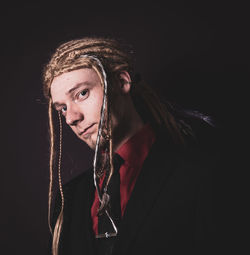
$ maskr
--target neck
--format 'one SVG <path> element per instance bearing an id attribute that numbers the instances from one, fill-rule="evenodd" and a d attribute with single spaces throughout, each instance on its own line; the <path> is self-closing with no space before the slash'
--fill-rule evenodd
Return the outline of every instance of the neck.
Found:
<path id="1" fill-rule="evenodd" d="M 119 127 L 114 129 L 113 134 L 113 148 L 114 152 L 116 151 L 134 135 L 144 126 L 144 123 L 139 114 L 138 114 L 135 109 L 134 111 L 130 112 L 128 118 L 123 118 L 123 120 L 119 126 Z"/>

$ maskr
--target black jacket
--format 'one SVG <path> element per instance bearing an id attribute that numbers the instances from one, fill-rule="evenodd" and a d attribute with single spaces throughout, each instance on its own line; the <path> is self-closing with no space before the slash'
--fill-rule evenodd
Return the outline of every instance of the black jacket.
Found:
<path id="1" fill-rule="evenodd" d="M 189 146 L 184 148 L 178 148 L 171 141 L 168 136 L 160 132 L 145 161 L 125 211 L 114 248 L 113 255 L 138 254 L 217 254 L 223 242 L 218 239 L 220 232 L 218 213 L 219 209 L 216 176 L 221 166 L 217 161 L 218 156 L 214 151 L 212 142 L 209 146 L 193 143 Z M 64 221 L 60 243 L 60 254 L 74 255 L 83 254 L 89 255 L 94 253 L 94 235 L 92 230 L 91 209 L 95 191 L 93 183 L 92 171 L 90 170 L 73 179 L 63 187 L 65 199 Z M 53 216 L 54 224 L 60 209 L 60 201 L 57 199 Z"/>

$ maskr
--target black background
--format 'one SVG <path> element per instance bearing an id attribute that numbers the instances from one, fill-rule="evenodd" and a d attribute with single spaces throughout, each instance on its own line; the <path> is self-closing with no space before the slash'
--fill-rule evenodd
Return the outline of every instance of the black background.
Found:
<path id="1" fill-rule="evenodd" d="M 1 105 L 2 162 L 1 173 L 1 250 L 6 254 L 45 254 L 48 235 L 47 220 L 47 190 L 49 181 L 48 166 L 48 156 L 47 111 L 42 92 L 42 70 L 55 48 L 62 42 L 84 36 L 94 35 L 112 36 L 133 45 L 136 53 L 137 69 L 148 83 L 153 86 L 165 97 L 186 107 L 198 110 L 215 116 L 224 128 L 234 154 L 243 146 L 244 141 L 241 137 L 247 116 L 245 106 L 247 91 L 249 61 L 248 54 L 248 43 L 249 25 L 247 7 L 239 2 L 233 4 L 210 1 L 192 4 L 188 1 L 178 2 L 174 5 L 166 4 L 135 4 L 135 2 L 114 2 L 78 3 L 38 4 L 11 5 L 1 9 L 1 40 L 3 44 L 1 54 Z M 239 199 L 245 190 L 242 182 L 244 170 L 239 165 L 236 169 L 232 166 L 223 171 L 220 177 L 226 173 L 225 183 L 226 194 L 230 196 L 230 215 L 230 224 L 239 226 L 240 231 L 244 230 L 238 212 L 244 210 Z M 64 156 L 67 166 L 66 178 L 70 178 L 90 165 L 92 153 L 73 136 L 64 143 Z M 69 143 L 74 143 L 78 150 L 72 151 Z M 244 243 L 244 237 L 241 237 L 239 247 Z"/>

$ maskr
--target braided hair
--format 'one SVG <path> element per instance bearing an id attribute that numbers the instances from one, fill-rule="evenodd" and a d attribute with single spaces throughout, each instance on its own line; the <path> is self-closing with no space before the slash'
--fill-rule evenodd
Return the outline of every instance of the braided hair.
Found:
<path id="1" fill-rule="evenodd" d="M 61 210 L 58 217 L 53 231 L 50 223 L 51 211 L 53 176 L 55 165 L 55 135 L 53 119 L 54 110 L 53 112 L 52 101 L 50 91 L 51 85 L 54 78 L 64 73 L 84 68 L 90 68 L 94 70 L 99 77 L 105 93 L 105 86 L 107 90 L 106 93 L 107 97 L 103 97 L 104 99 L 102 107 L 101 119 L 104 123 L 99 123 L 99 127 L 98 134 L 104 138 L 104 144 L 102 150 L 106 153 L 100 153 L 98 139 L 95 152 L 94 163 L 94 180 L 98 193 L 101 206 L 99 210 L 105 210 L 108 202 L 108 198 L 106 192 L 109 181 L 113 173 L 113 167 L 112 126 L 110 113 L 112 109 L 112 92 L 115 85 L 118 82 L 121 71 L 127 71 L 132 78 L 131 95 L 135 105 L 139 113 L 145 121 L 151 122 L 153 126 L 165 126 L 173 139 L 176 143 L 184 143 L 184 141 L 177 123 L 169 110 L 167 105 L 162 103 L 156 93 L 141 79 L 135 74 L 134 67 L 134 63 L 133 50 L 129 47 L 123 45 L 116 40 L 107 38 L 91 37 L 86 37 L 81 39 L 72 40 L 62 44 L 56 49 L 50 60 L 44 69 L 43 76 L 43 88 L 44 94 L 48 102 L 49 129 L 50 137 L 50 179 L 48 201 L 48 220 L 50 231 L 53 236 L 52 247 L 52 251 L 53 255 L 57 255 L 60 236 L 63 220 L 63 213 L 64 201 L 61 176 L 62 138 L 62 125 L 60 113 L 58 114 L 60 131 L 59 152 L 59 160 L 57 164 L 58 171 L 59 187 L 61 198 Z M 97 183 L 103 172 L 105 168 L 109 175 L 104 190 L 104 194 L 100 194 Z"/>

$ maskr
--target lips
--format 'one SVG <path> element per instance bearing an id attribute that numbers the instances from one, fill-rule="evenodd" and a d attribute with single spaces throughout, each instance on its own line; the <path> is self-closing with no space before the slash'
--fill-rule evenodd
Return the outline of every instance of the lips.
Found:
<path id="1" fill-rule="evenodd" d="M 90 128 L 95 125 L 95 124 L 96 123 L 92 124 L 86 128 L 81 132 L 80 131 L 79 136 L 84 135 L 86 135 Z"/>

